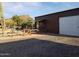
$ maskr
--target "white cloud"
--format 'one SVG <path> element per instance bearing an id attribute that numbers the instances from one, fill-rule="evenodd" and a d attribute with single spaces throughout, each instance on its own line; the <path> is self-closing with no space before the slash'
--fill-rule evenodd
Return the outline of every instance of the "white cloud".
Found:
<path id="1" fill-rule="evenodd" d="M 4 12 L 5 14 L 4 15 L 5 17 L 10 16 L 17 14 L 23 14 L 21 13 L 26 14 L 28 14 L 32 12 L 32 10 L 35 10 L 41 8 L 41 3 L 35 2 L 36 3 L 28 2 L 29 3 L 25 2 L 21 2 L 23 3 L 19 2 L 18 3 L 16 2 L 5 2 L 4 4 L 3 2 Z"/>
<path id="2" fill-rule="evenodd" d="M 16 13 L 19 14 L 24 13 L 25 15 L 25 13 L 29 14 L 30 13 L 34 10 L 38 10 L 41 9 L 39 10 L 45 9 L 41 6 L 43 5 L 39 2 L 17 2 L 19 3 L 15 2 L 10 3 L 12 2 L 7 2 L 3 3 L 4 8 L 4 12 L 7 13 L 11 14 L 9 13 L 13 14 L 11 13 L 16 14 Z"/>
<path id="3" fill-rule="evenodd" d="M 69 9 L 73 7 L 79 6 L 77 2 L 77 6 L 76 3 L 74 4 L 74 3 L 65 3 L 63 2 L 64 3 L 54 2 L 54 3 L 49 3 L 49 4 L 47 3 L 48 5 L 46 5 L 45 3 L 40 3 L 40 2 L 5 2 L 5 3 L 3 3 L 3 6 L 4 6 L 4 13 L 5 13 L 5 16 L 11 16 L 16 14 L 30 14 L 30 15 L 33 15 L 34 14 L 34 15 L 37 15 L 38 14 L 39 15 L 39 14 L 52 13 L 52 12 L 58 12 L 58 11 L 62 11 L 63 10 Z M 32 14 L 32 13 L 34 13 Z"/>

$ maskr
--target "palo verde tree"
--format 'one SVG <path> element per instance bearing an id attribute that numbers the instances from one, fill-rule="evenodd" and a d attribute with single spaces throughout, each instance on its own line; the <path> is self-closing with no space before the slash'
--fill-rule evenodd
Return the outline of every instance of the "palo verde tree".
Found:
<path id="1" fill-rule="evenodd" d="M 17 24 L 11 19 L 7 20 L 5 20 L 6 27 L 11 28 L 15 28 L 13 27 Z"/>
<path id="2" fill-rule="evenodd" d="M 12 17 L 12 19 L 18 26 L 21 25 L 22 20 L 20 19 L 18 15 L 16 15 Z"/>
<path id="3" fill-rule="evenodd" d="M 16 15 L 12 17 L 12 20 L 16 23 L 16 27 L 21 27 L 21 29 L 25 29 L 27 27 L 28 28 L 32 28 L 33 20 L 30 16 L 26 15 L 27 16 L 20 16 Z M 24 18 L 21 18 L 22 17 Z"/>
<path id="4" fill-rule="evenodd" d="M 33 19 L 29 16 L 28 15 L 26 20 L 23 20 L 22 25 L 21 23 L 22 29 L 23 29 L 27 27 L 28 28 L 32 28 L 33 23 Z"/>
<path id="5" fill-rule="evenodd" d="M 20 19 L 18 15 L 16 15 L 12 17 L 12 19 L 16 24 L 17 30 L 20 25 L 21 27 L 22 19 Z"/>

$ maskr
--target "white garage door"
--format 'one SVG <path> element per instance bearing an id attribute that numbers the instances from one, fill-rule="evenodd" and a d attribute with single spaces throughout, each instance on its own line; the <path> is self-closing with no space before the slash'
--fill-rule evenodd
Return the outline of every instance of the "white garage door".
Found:
<path id="1" fill-rule="evenodd" d="M 69 35 L 79 36 L 79 16 L 69 16 L 67 17 L 63 17 L 59 18 L 59 30 L 60 34 L 64 34 Z"/>

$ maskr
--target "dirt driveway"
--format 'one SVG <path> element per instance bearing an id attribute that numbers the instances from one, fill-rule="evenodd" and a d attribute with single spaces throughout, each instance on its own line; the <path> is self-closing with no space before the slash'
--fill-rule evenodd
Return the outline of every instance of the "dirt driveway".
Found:
<path id="1" fill-rule="evenodd" d="M 48 57 L 46 56 L 50 57 L 55 56 L 53 57 L 64 56 L 68 56 L 66 57 L 73 56 L 71 57 L 75 56 L 79 56 L 79 38 L 71 37 L 57 36 L 50 35 L 38 34 L 32 34 L 34 35 L 29 36 L 31 35 L 22 36 L 14 37 L 5 37 L 7 38 L 1 37 L 0 40 L 1 40 L 0 43 L 0 56 L 13 56 L 18 57 L 16 56 L 23 57 L 30 57 L 28 56 L 32 57 L 36 56 L 35 57 L 41 56 L 39 57 Z"/>
<path id="2" fill-rule="evenodd" d="M 0 37 L 0 43 L 13 42 L 14 41 L 25 40 L 29 39 L 34 38 L 42 40 L 46 40 L 60 43 L 72 45 L 79 46 L 79 38 L 75 37 L 60 36 L 51 35 L 39 34 L 33 34 L 31 35 L 19 36 L 14 36 L 4 37 Z"/>

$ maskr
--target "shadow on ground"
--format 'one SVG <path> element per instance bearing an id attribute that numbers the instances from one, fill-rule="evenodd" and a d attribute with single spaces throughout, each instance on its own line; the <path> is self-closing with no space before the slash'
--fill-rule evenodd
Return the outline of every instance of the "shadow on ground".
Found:
<path id="1" fill-rule="evenodd" d="M 0 45 L 0 56 L 6 56 L 13 57 L 11 56 L 18 57 L 57 57 L 60 56 L 58 57 L 62 56 L 60 57 L 64 56 L 62 57 L 66 56 L 69 57 L 70 56 L 74 57 L 75 56 L 79 56 L 79 46 L 75 46 L 63 44 L 49 41 L 41 40 L 33 38 L 31 38 L 31 39 L 14 42 L 7 43 L 1 44 Z"/>
<path id="2" fill-rule="evenodd" d="M 79 36 L 70 35 L 60 34 L 49 33 L 43 32 L 39 32 L 36 34 L 41 34 L 46 35 L 55 36 L 66 37 L 78 38 L 79 38 Z"/>

